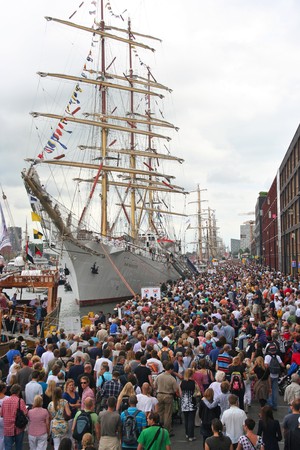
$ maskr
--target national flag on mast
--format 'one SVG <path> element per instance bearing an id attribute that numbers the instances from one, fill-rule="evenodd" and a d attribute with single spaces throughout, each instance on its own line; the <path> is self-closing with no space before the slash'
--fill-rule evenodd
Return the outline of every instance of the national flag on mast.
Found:
<path id="1" fill-rule="evenodd" d="M 42 256 L 42 252 L 36 244 L 35 249 L 35 255 Z"/>
<path id="2" fill-rule="evenodd" d="M 6 225 L 5 219 L 1 203 L 0 206 L 0 213 L 1 217 L 0 230 L 0 251 L 5 248 L 10 248 L 12 247 L 8 232 Z"/>
<path id="3" fill-rule="evenodd" d="M 38 201 L 38 199 L 34 196 L 30 194 L 29 197 L 30 203 L 33 204 L 37 203 Z"/>
<path id="4" fill-rule="evenodd" d="M 33 229 L 33 233 L 34 239 L 41 239 L 43 238 L 43 234 L 39 231 L 35 229 Z"/>
<path id="5" fill-rule="evenodd" d="M 32 253 L 29 247 L 28 240 L 26 242 L 26 260 L 27 260 L 33 264 L 34 264 L 34 260 L 32 254 Z"/>
<path id="6" fill-rule="evenodd" d="M 32 221 L 41 222 L 41 218 L 37 213 L 33 212 L 31 212 L 31 217 Z"/>

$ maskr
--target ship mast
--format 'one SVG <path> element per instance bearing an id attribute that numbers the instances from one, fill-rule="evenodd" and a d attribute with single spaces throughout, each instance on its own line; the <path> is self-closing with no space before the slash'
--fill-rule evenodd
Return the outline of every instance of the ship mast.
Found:
<path id="1" fill-rule="evenodd" d="M 135 189 L 130 188 L 130 221 L 131 225 L 130 234 L 133 240 L 136 239 L 136 202 Z M 134 153 L 135 143 L 135 137 L 134 133 L 131 133 L 130 138 L 130 149 L 132 152 L 130 155 L 130 168 L 135 170 L 136 166 L 136 157 Z M 129 47 L 129 78 L 132 79 L 133 77 L 132 51 L 132 45 L 130 42 Z M 130 92 L 130 112 L 133 117 L 134 111 L 134 92 L 132 89 Z M 131 34 L 131 21 L 129 18 L 128 23 L 128 38 L 131 42 L 132 35 Z M 131 183 L 135 184 L 136 175 L 133 171 L 131 174 Z M 133 84 L 130 80 L 130 86 L 133 87 Z M 133 125 L 130 126 L 133 128 Z"/>
<path id="2" fill-rule="evenodd" d="M 107 236 L 107 176 L 108 178 L 107 172 L 103 172 L 102 177 L 101 183 L 102 187 L 101 206 L 101 233 L 103 236 Z M 101 131 L 101 141 L 102 159 L 104 165 L 105 159 L 107 155 L 107 141 L 108 129 L 104 126 Z M 104 122 L 107 120 L 105 118 L 107 113 L 107 103 L 106 92 L 105 88 L 100 87 L 101 93 L 101 109 L 102 115 L 101 121 Z M 101 44 L 101 69 L 103 77 L 104 77 L 106 67 L 105 52 L 105 39 L 102 35 Z M 105 28 L 104 15 L 104 2 L 105 1 L 101 0 L 101 19 L 100 28 L 103 33 Z"/>

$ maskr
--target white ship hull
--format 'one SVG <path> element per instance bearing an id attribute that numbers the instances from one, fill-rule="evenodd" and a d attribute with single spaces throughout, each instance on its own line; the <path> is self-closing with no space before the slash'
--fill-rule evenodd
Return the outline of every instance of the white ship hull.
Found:
<path id="1" fill-rule="evenodd" d="M 133 292 L 140 295 L 142 287 L 158 286 L 164 281 L 177 279 L 181 276 L 175 269 L 170 262 L 163 262 L 152 259 L 142 254 L 133 253 L 125 249 L 103 244 L 93 241 L 81 241 L 82 244 L 96 253 L 92 254 L 70 241 L 64 241 L 63 263 L 70 272 L 67 277 L 73 291 L 76 301 L 81 305 L 97 304 L 116 301 L 122 301 L 133 297 Z M 98 273 L 92 273 L 92 266 L 98 267 Z"/>

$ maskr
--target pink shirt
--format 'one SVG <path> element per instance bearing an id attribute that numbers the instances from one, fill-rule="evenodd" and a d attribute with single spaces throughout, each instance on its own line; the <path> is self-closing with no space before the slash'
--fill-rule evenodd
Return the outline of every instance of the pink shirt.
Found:
<path id="1" fill-rule="evenodd" d="M 81 403 L 81 407 L 84 408 L 84 402 L 87 397 L 92 397 L 90 398 L 95 399 L 95 396 L 93 391 L 90 387 L 86 387 L 83 391 L 82 394 Z"/>
<path id="2" fill-rule="evenodd" d="M 28 425 L 28 434 L 32 436 L 40 436 L 46 434 L 48 431 L 47 425 L 49 424 L 49 414 L 47 410 L 41 407 L 36 407 L 28 411 L 29 424 Z"/>

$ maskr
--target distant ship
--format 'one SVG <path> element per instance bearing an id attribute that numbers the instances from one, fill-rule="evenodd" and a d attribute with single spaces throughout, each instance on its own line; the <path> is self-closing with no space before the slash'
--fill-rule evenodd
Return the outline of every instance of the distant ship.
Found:
<path id="1" fill-rule="evenodd" d="M 165 132 L 178 129 L 165 119 L 160 105 L 164 94 L 172 91 L 166 86 L 159 83 L 145 61 L 148 54 L 153 52 L 152 44 L 161 41 L 154 37 L 136 32 L 129 19 L 125 28 L 123 15 L 113 13 L 110 3 L 102 0 L 99 4 L 94 1 L 88 17 L 94 23 L 89 27 L 69 21 L 46 17 L 47 21 L 76 29 L 78 33 L 91 35 L 91 42 L 80 75 L 39 72 L 40 77 L 61 80 L 72 85 L 69 103 L 56 113 L 31 112 L 34 119 L 46 118 L 49 122 L 49 138 L 37 156 L 26 161 L 31 165 L 21 173 L 27 192 L 37 200 L 32 205 L 34 211 L 41 219 L 42 226 L 47 227 L 50 221 L 57 231 L 56 242 L 62 242 L 61 261 L 74 295 L 80 304 L 94 304 L 104 302 L 125 300 L 140 292 L 142 287 L 153 286 L 196 272 L 195 268 L 181 253 L 181 246 L 168 227 L 173 216 L 183 215 L 171 207 L 170 201 L 174 195 L 185 195 L 184 189 L 174 183 L 174 176 L 164 170 L 164 165 L 169 169 L 170 163 L 183 163 L 183 159 L 171 155 L 169 148 L 170 137 Z M 68 192 L 72 192 L 71 201 L 65 200 Z M 81 205 L 78 198 L 84 201 Z"/>

